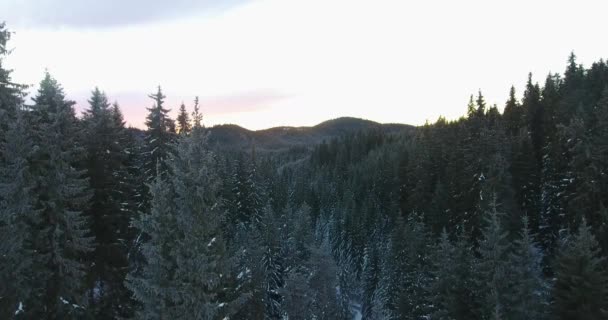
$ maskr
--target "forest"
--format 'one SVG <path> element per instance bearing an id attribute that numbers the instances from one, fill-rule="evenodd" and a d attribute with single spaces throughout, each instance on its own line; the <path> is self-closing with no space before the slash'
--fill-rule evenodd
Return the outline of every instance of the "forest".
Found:
<path id="1" fill-rule="evenodd" d="M 48 71 L 35 89 L 14 82 L 5 61 L 11 32 L 0 23 L 0 319 L 444 319 L 565 319 L 608 320 L 608 66 L 603 59 L 586 67 L 577 63 L 574 53 L 565 61 L 565 73 L 547 75 L 541 85 L 530 74 L 521 98 L 512 86 L 505 106 L 488 105 L 481 91 L 463 103 L 464 117 L 449 121 L 443 118 L 419 127 L 371 125 L 316 133 L 316 138 L 268 149 L 251 138 L 235 147 L 218 128 L 204 126 L 203 109 L 196 97 L 190 107 L 179 105 L 176 119 L 172 119 L 160 85 L 151 95 L 145 130 L 127 127 L 118 103 L 112 103 L 101 89 L 93 88 L 85 111 L 79 116 L 66 92 Z"/>

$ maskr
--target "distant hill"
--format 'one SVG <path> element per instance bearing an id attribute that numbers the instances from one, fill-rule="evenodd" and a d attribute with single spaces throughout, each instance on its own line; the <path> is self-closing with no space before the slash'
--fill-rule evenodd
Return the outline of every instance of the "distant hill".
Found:
<path id="1" fill-rule="evenodd" d="M 240 149 L 248 149 L 255 145 L 256 150 L 265 151 L 278 151 L 294 147 L 304 147 L 320 143 L 324 140 L 328 140 L 335 137 L 364 130 L 377 129 L 385 131 L 398 133 L 404 131 L 413 130 L 413 126 L 402 124 L 383 124 L 368 120 L 349 117 L 343 117 L 323 122 L 313 127 L 276 127 L 268 129 L 253 131 L 246 129 L 236 125 L 218 125 L 210 128 L 210 142 L 212 145 L 239 150 Z"/>

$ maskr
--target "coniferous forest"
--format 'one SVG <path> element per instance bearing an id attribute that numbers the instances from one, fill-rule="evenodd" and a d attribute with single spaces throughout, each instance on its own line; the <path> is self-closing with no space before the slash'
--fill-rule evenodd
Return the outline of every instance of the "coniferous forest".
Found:
<path id="1" fill-rule="evenodd" d="M 601 60 L 589 66 L 578 65 L 574 53 L 566 60 L 564 74 L 549 74 L 539 83 L 530 74 L 524 92 L 511 91 L 505 106 L 487 105 L 481 92 L 471 96 L 465 115 L 454 122 L 442 118 L 419 127 L 378 125 L 355 130 L 337 129 L 318 140 L 281 148 L 266 148 L 250 138 L 243 148 L 226 142 L 217 127 L 205 128 L 202 104 L 182 104 L 174 121 L 160 86 L 151 94 L 145 130 L 126 127 L 119 104 L 111 102 L 102 90 L 93 88 L 85 112 L 77 115 L 68 94 L 48 71 L 36 88 L 13 83 L 10 69 L 4 64 L 11 33 L 0 24 L 0 319 L 553 319 L 608 320 L 608 64 Z"/>

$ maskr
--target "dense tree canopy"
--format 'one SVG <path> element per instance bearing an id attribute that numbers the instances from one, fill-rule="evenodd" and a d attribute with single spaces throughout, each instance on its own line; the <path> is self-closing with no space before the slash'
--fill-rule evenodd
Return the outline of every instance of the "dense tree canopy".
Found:
<path id="1" fill-rule="evenodd" d="M 235 137 L 217 128 L 205 128 L 197 97 L 191 112 L 182 104 L 174 123 L 160 86 L 150 97 L 154 105 L 147 109 L 146 130 L 127 128 L 118 103 L 111 104 L 105 92 L 95 87 L 82 115 L 78 115 L 59 82 L 46 72 L 29 104 L 25 100 L 27 87 L 12 83 L 10 70 L 3 65 L 10 33 L 0 24 L 0 318 L 5 319 L 557 319 L 606 319 L 608 315 L 608 86 L 608 68 L 603 59 L 584 69 L 572 54 L 563 75 L 549 74 L 541 87 L 530 73 L 521 100 L 512 87 L 502 113 L 487 102 L 481 91 L 471 97 L 463 118 L 451 121 L 443 119 L 414 128 L 379 125 L 360 130 L 317 128 L 313 136 L 326 138 L 320 143 L 301 142 L 294 130 L 290 146 L 268 150 L 249 140 L 245 151 L 221 142 Z M 264 131 L 265 137 L 277 137 L 277 131 Z"/>

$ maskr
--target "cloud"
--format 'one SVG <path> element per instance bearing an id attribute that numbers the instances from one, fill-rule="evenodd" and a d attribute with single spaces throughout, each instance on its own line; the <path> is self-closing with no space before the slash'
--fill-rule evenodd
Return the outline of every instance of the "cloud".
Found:
<path id="1" fill-rule="evenodd" d="M 246 92 L 229 95 L 225 95 L 212 97 L 205 97 L 201 98 L 200 102 L 203 112 L 210 114 L 220 114 L 246 112 L 256 111 L 265 108 L 278 101 L 289 98 L 289 96 L 269 90 L 259 90 L 261 91 Z"/>
<path id="2" fill-rule="evenodd" d="M 93 28 L 116 27 L 143 23 L 193 15 L 221 11 L 232 7 L 249 0 L 174 0 L 170 1 L 156 0 L 106 0 L 102 1 L 86 0 L 1 0 L 0 5 L 0 10 L 11 25 L 16 25 L 42 27 L 64 27 Z"/>

